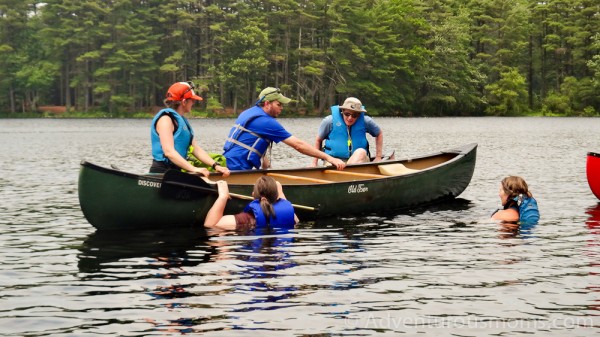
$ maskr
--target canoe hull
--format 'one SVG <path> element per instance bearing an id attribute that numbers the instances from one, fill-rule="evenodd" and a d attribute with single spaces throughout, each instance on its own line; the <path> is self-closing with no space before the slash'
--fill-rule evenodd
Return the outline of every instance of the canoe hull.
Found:
<path id="1" fill-rule="evenodd" d="M 98 229 L 112 230 L 119 229 L 135 230 L 142 229 L 153 229 L 175 227 L 188 227 L 203 223 L 206 214 L 216 199 L 214 195 L 206 195 L 176 198 L 163 197 L 159 192 L 161 185 L 161 175 L 136 175 L 102 167 L 86 162 L 82 162 L 78 183 L 78 191 L 81 209 L 88 222 Z M 232 208 L 238 202 L 232 201 Z"/>
<path id="2" fill-rule="evenodd" d="M 258 170 L 232 173 L 227 179 L 232 193 L 251 195 L 253 183 L 261 175 L 303 175 L 316 181 L 331 179 L 329 183 L 297 181 L 274 177 L 283 183 L 286 196 L 292 203 L 317 208 L 318 212 L 295 209 L 301 219 L 307 220 L 319 217 L 348 216 L 362 214 L 379 213 L 425 205 L 454 198 L 461 194 L 470 183 L 476 162 L 476 143 L 424 156 L 385 163 L 400 163 L 415 168 L 414 173 L 370 179 L 360 177 L 360 174 L 376 176 L 378 162 L 350 166 L 344 171 L 353 172 L 359 177 L 347 178 L 340 173 L 323 168 L 312 168 L 289 170 Z M 206 214 L 216 199 L 216 193 L 199 193 L 183 187 L 179 196 L 165 196 L 161 193 L 162 175 L 138 175 L 102 167 L 82 161 L 79 179 L 79 196 L 81 208 L 88 222 L 98 229 L 105 230 L 125 229 L 130 230 L 140 229 L 201 226 Z M 248 201 L 231 198 L 225 212 L 230 214 L 239 212 Z M 210 180 L 215 181 L 222 178 L 217 175 L 211 175 Z"/>
<path id="3" fill-rule="evenodd" d="M 589 186 L 594 195 L 600 200 L 600 154 L 592 152 L 588 152 L 587 156 L 586 169 L 586 173 Z"/>

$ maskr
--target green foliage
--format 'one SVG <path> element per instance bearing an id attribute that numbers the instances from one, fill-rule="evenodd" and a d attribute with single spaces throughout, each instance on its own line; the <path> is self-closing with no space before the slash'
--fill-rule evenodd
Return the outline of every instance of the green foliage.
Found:
<path id="1" fill-rule="evenodd" d="M 490 84 L 485 87 L 489 104 L 486 110 L 487 113 L 493 115 L 518 115 L 527 112 L 527 95 L 525 79 L 518 71 L 518 69 L 510 68 L 500 74 L 500 78 L 497 82 Z"/>
<path id="2" fill-rule="evenodd" d="M 574 77 L 566 77 L 559 90 L 551 92 L 543 101 L 544 109 L 549 112 L 556 114 L 569 116 L 588 115 L 595 115 L 597 110 L 594 106 L 598 106 L 600 101 L 598 88 L 594 86 L 594 81 L 590 78 L 584 78 L 579 80 Z"/>
<path id="3" fill-rule="evenodd" d="M 591 72 L 592 76 L 593 85 L 596 90 L 600 90 L 600 33 L 596 33 L 592 38 L 593 46 L 597 52 L 589 61 L 588 59 L 587 65 Z"/>
<path id="4" fill-rule="evenodd" d="M 206 109 L 209 111 L 216 111 L 224 109 L 222 105 L 215 97 L 209 96 L 206 103 Z"/>
<path id="5" fill-rule="evenodd" d="M 544 115 L 551 114 L 562 115 L 566 116 L 571 115 L 572 110 L 569 101 L 569 97 L 558 92 L 552 92 L 543 100 L 543 106 L 542 110 Z"/>
<path id="6" fill-rule="evenodd" d="M 478 88 L 480 87 L 486 76 L 480 72 L 478 63 L 468 57 L 472 52 L 468 30 L 470 17 L 468 12 L 461 8 L 455 9 L 449 6 L 440 6 L 436 11 L 429 13 L 431 25 L 426 27 L 424 44 L 428 49 L 422 53 L 417 74 L 417 97 L 413 109 L 420 115 L 469 115 L 478 114 L 483 105 Z"/>
<path id="7" fill-rule="evenodd" d="M 69 110 L 92 114 L 100 109 L 109 116 L 126 115 L 161 104 L 166 88 L 175 81 L 193 80 L 203 85 L 200 94 L 209 99 L 198 107 L 212 112 L 232 107 L 236 112 L 252 104 L 263 86 L 277 86 L 298 102 L 295 107 L 305 113 L 326 113 L 330 105 L 338 104 L 350 95 L 360 98 L 372 113 L 383 115 L 501 115 L 521 115 L 542 107 L 546 113 L 566 115 L 595 115 L 600 109 L 600 25 L 597 3 L 590 0 L 531 1 L 527 0 L 329 0 L 207 1 L 49 0 L 41 2 L 30 0 L 4 0 L 0 6 L 0 111 L 25 114 L 41 104 L 66 106 Z"/>

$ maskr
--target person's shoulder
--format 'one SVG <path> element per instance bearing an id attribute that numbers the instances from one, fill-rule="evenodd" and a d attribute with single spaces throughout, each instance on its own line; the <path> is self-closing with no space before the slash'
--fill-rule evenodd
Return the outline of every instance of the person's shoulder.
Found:
<path id="1" fill-rule="evenodd" d="M 494 213 L 492 217 L 492 219 L 497 220 L 508 221 L 510 222 L 519 220 L 519 213 L 517 209 L 511 208 L 507 208 L 509 209 L 500 210 Z"/>
<path id="2" fill-rule="evenodd" d="M 364 116 L 365 120 L 365 122 L 370 123 L 377 125 L 376 121 L 370 116 L 365 114 Z"/>
<path id="3" fill-rule="evenodd" d="M 280 203 L 292 205 L 292 203 L 288 200 L 285 198 L 280 197 L 280 198 L 277 199 L 277 203 Z"/>
<path id="4" fill-rule="evenodd" d="M 275 118 L 267 114 L 258 118 L 257 118 L 261 124 L 270 126 L 272 128 L 276 128 L 285 129 L 278 119 Z"/>
<path id="5" fill-rule="evenodd" d="M 333 121 L 333 117 L 332 115 L 328 115 L 326 116 L 322 119 L 322 123 L 332 123 Z"/>
<path id="6" fill-rule="evenodd" d="M 156 125 L 164 123 L 166 123 L 166 121 L 170 121 L 172 125 L 177 125 L 176 116 L 176 112 L 171 109 L 166 108 L 168 109 L 163 109 L 156 114 L 154 118 L 155 124 Z"/>
<path id="7" fill-rule="evenodd" d="M 170 108 L 164 108 L 160 110 L 154 115 L 154 118 L 159 118 L 166 115 L 171 116 L 172 116 L 172 112 L 174 112 L 175 111 Z"/>

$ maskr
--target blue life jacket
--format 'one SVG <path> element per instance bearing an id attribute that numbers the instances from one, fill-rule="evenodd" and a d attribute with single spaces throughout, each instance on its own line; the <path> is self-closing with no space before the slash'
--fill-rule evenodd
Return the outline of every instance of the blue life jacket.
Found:
<path id="1" fill-rule="evenodd" d="M 194 135 L 193 130 L 186 119 L 171 108 L 166 108 L 159 111 L 153 119 L 151 126 L 151 137 L 152 153 L 154 160 L 161 162 L 169 163 L 168 157 L 166 158 L 160 142 L 159 136 L 156 130 L 156 124 L 159 118 L 164 115 L 168 115 L 176 122 L 177 126 L 173 134 L 175 150 L 184 158 L 186 158 L 189 146 L 191 145 Z"/>
<path id="2" fill-rule="evenodd" d="M 524 197 L 521 195 L 513 199 L 518 203 L 519 211 L 519 222 L 524 223 L 535 223 L 539 221 L 540 216 L 538 207 L 537 202 L 533 197 Z"/>
<path id="3" fill-rule="evenodd" d="M 348 134 L 348 128 L 344 121 L 338 105 L 331 107 L 333 125 L 332 126 L 332 130 L 325 140 L 324 148 L 324 152 L 336 158 L 347 159 L 354 153 L 356 149 L 363 148 L 369 153 L 368 147 L 369 145 L 366 136 L 366 127 L 364 117 L 364 113 L 360 113 L 360 115 L 350 129 L 350 137 Z"/>
<path id="4" fill-rule="evenodd" d="M 261 160 L 264 154 L 271 142 L 263 138 L 257 133 L 251 131 L 246 128 L 249 122 L 259 117 L 268 115 L 260 106 L 254 106 L 241 114 L 236 121 L 236 123 L 231 129 L 224 145 L 224 155 L 227 159 L 228 168 L 232 170 L 240 170 L 244 167 L 234 167 L 236 161 L 228 158 L 242 158 L 256 168 L 260 168 L 261 164 Z M 254 126 L 260 128 L 260 124 Z"/>
<path id="5" fill-rule="evenodd" d="M 270 225 L 270 227 L 291 228 L 295 225 L 294 210 L 291 202 L 285 199 L 280 199 L 272 205 L 273 206 L 276 217 L 270 217 L 268 223 L 266 217 L 261 208 L 259 200 L 254 200 L 245 207 L 244 212 L 252 211 L 256 220 L 256 228 L 261 228 Z"/>

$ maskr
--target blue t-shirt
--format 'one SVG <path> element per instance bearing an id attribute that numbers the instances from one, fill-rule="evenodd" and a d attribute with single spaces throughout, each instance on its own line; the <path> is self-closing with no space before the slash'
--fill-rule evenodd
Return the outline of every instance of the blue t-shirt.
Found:
<path id="1" fill-rule="evenodd" d="M 318 137 L 322 139 L 326 139 L 331 132 L 333 128 L 333 118 L 331 115 L 327 115 L 322 121 L 318 131 Z M 365 115 L 364 117 L 366 130 L 371 136 L 376 137 L 380 134 L 381 130 L 380 128 L 370 116 Z"/>
<path id="2" fill-rule="evenodd" d="M 278 143 L 292 136 L 278 121 L 278 120 L 270 116 L 261 116 L 249 122 L 246 128 L 260 135 L 264 138 L 273 142 Z M 240 138 L 243 138 L 243 134 Z"/>
<path id="3" fill-rule="evenodd" d="M 264 114 L 253 119 L 246 124 L 245 128 L 259 135 L 263 139 L 277 143 L 285 140 L 292 136 L 274 117 Z M 250 170 L 254 167 L 248 157 L 248 150 L 236 144 L 235 144 L 223 153 L 227 161 L 227 165 L 230 170 Z M 242 132 L 237 140 L 240 142 L 252 147 L 257 138 L 248 132 Z"/>

